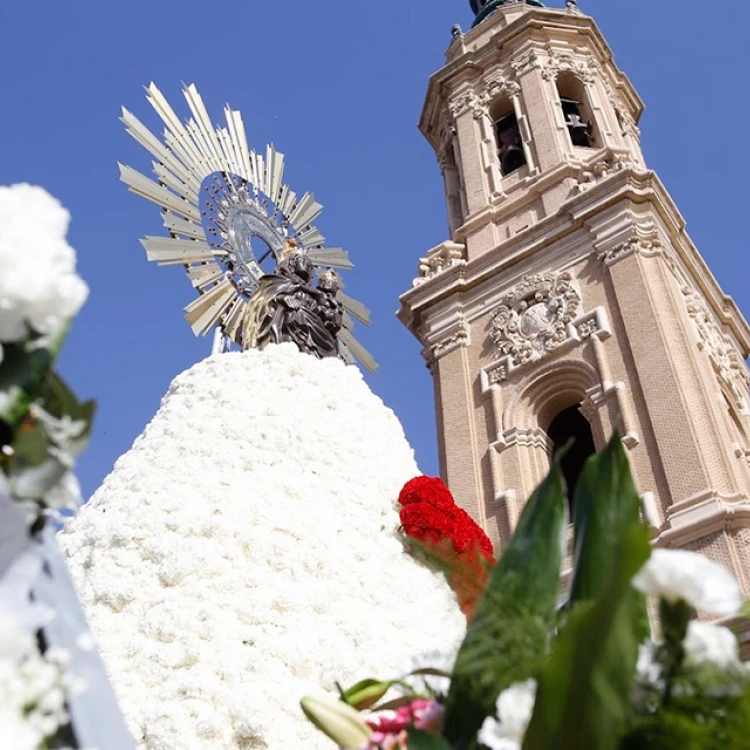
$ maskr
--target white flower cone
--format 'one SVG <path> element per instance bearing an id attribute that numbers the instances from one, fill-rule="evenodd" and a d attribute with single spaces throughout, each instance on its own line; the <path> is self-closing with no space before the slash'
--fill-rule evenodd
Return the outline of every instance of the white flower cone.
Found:
<path id="1" fill-rule="evenodd" d="M 442 579 L 411 560 L 395 534 L 399 522 L 395 506 L 402 484 L 419 473 L 398 420 L 366 386 L 359 371 L 336 360 L 319 361 L 286 345 L 211 357 L 176 378 L 154 419 L 60 539 L 138 747 L 153 750 L 226 750 L 232 748 L 330 748 L 332 744 L 305 719 L 299 706 L 300 698 L 368 677 L 395 677 L 412 657 L 431 648 L 451 650 L 464 633 L 464 622 L 454 598 Z"/>

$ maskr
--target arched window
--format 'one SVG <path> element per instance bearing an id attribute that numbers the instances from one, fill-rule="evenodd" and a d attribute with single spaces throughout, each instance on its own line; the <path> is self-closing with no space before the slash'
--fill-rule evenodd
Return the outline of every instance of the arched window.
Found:
<path id="1" fill-rule="evenodd" d="M 596 452 L 591 426 L 587 420 L 581 413 L 577 404 L 564 409 L 555 416 L 546 431 L 553 444 L 553 456 L 570 441 L 573 441 L 562 461 L 561 466 L 568 490 L 569 503 L 572 512 L 575 489 L 584 464 L 587 458 Z"/>
<path id="2" fill-rule="evenodd" d="M 570 73 L 562 73 L 557 80 L 557 89 L 565 122 L 572 145 L 578 147 L 593 148 L 598 146 L 597 137 L 593 115 L 583 83 Z"/>
<path id="3" fill-rule="evenodd" d="M 493 103 L 490 113 L 494 126 L 498 149 L 498 157 L 500 162 L 501 174 L 505 176 L 519 169 L 527 163 L 520 130 L 512 102 L 508 97 L 504 97 Z"/>

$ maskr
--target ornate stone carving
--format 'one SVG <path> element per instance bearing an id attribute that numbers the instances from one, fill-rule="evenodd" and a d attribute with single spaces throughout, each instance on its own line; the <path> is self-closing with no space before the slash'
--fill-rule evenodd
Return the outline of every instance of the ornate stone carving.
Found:
<path id="1" fill-rule="evenodd" d="M 569 72 L 584 82 L 589 83 L 593 82 L 600 73 L 600 68 L 594 57 L 590 55 L 583 58 L 575 56 L 572 52 L 556 52 L 548 48 L 545 52 L 549 59 L 544 61 L 537 50 L 532 50 L 516 60 L 511 62 L 511 66 L 517 75 L 522 75 L 532 69 L 539 67 L 545 80 L 556 80 L 560 73 Z"/>
<path id="2" fill-rule="evenodd" d="M 502 95 L 510 97 L 516 96 L 520 91 L 520 85 L 500 72 L 496 72 L 489 76 L 482 86 L 479 94 L 473 90 L 466 91 L 448 102 L 448 110 L 451 121 L 470 111 L 476 120 L 488 114 L 488 107 L 495 98 Z"/>
<path id="3" fill-rule="evenodd" d="M 663 247 L 655 232 L 644 236 L 636 233 L 626 240 L 598 253 L 599 260 L 607 265 L 611 264 L 634 253 L 638 253 L 647 257 L 651 257 L 662 252 Z"/>
<path id="4" fill-rule="evenodd" d="M 517 75 L 522 75 L 532 69 L 541 67 L 541 60 L 536 50 L 532 50 L 520 58 L 511 62 L 511 66 Z"/>
<path id="5" fill-rule="evenodd" d="M 438 161 L 441 171 L 443 171 L 448 167 L 455 167 L 454 142 L 456 131 L 455 125 L 452 120 L 446 120 L 440 130 L 438 147 L 436 153 Z"/>
<path id="6" fill-rule="evenodd" d="M 462 244 L 451 242 L 445 242 L 429 251 L 426 257 L 420 259 L 418 270 L 419 276 L 413 280 L 413 286 L 417 286 L 425 282 L 444 270 L 458 264 L 465 265 L 466 261 L 466 246 Z"/>
<path id="7" fill-rule="evenodd" d="M 471 111 L 475 119 L 478 119 L 486 113 L 486 104 L 477 95 L 473 90 L 464 93 L 449 102 L 448 109 L 451 117 L 455 119 L 461 116 L 468 111 Z"/>
<path id="8" fill-rule="evenodd" d="M 568 273 L 543 273 L 524 277 L 522 281 L 507 294 L 492 316 L 491 335 L 497 355 L 509 357 L 511 366 L 515 367 L 541 358 L 568 339 L 567 326 L 575 316 L 581 302 L 579 294 L 572 286 L 572 276 Z"/>
<path id="9" fill-rule="evenodd" d="M 750 374 L 744 360 L 729 336 L 722 332 L 704 297 L 690 286 L 686 285 L 682 287 L 688 313 L 692 319 L 700 340 L 698 344 L 699 348 L 707 354 L 719 383 L 731 394 L 735 406 L 743 413 L 748 413 L 748 392 L 750 388 Z"/>
<path id="10" fill-rule="evenodd" d="M 580 339 L 585 339 L 590 337 L 600 329 L 599 323 L 596 318 L 592 316 L 576 325 L 576 333 Z"/>
<path id="11" fill-rule="evenodd" d="M 591 55 L 583 59 L 574 57 L 572 53 L 557 53 L 551 52 L 549 62 L 541 66 L 542 70 L 542 76 L 547 80 L 556 80 L 560 73 L 567 72 L 572 74 L 585 83 L 590 83 L 594 81 L 599 73 L 599 67 L 595 59 Z"/>
<path id="12" fill-rule="evenodd" d="M 433 362 L 460 347 L 466 347 L 470 345 L 470 326 L 467 321 L 462 318 L 459 322 L 456 330 L 451 334 L 431 346 L 431 355 Z"/>
<path id="13" fill-rule="evenodd" d="M 621 130 L 624 134 L 634 137 L 636 140 L 640 140 L 640 130 L 637 125 L 629 110 L 624 104 L 619 94 L 613 87 L 605 75 L 601 79 L 604 85 L 607 96 L 616 112 L 617 113 Z"/>
<path id="14" fill-rule="evenodd" d="M 487 371 L 488 381 L 490 385 L 498 385 L 504 382 L 507 378 L 508 374 L 508 370 L 505 362 L 501 362 L 500 364 Z"/>
<path id="15" fill-rule="evenodd" d="M 630 154 L 623 152 L 611 152 L 608 156 L 581 170 L 578 176 L 578 184 L 576 188 L 579 193 L 584 192 L 590 189 L 608 176 L 615 174 L 626 169 L 640 169 L 639 165 L 632 159 Z"/>
<path id="16" fill-rule="evenodd" d="M 520 94 L 520 85 L 503 74 L 498 72 L 491 75 L 485 82 L 485 90 L 479 100 L 484 104 L 488 104 L 499 96 L 507 96 L 511 98 Z"/>

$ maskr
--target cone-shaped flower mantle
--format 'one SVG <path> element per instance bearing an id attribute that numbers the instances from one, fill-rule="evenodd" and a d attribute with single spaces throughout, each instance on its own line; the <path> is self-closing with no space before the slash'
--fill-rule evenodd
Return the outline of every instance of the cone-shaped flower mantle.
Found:
<path id="1" fill-rule="evenodd" d="M 128 722 L 140 750 L 297 750 L 328 750 L 332 744 L 303 717 L 298 701 L 305 695 L 336 694 L 335 681 L 347 686 L 364 677 L 392 678 L 408 672 L 411 658 L 434 648 L 449 650 L 465 632 L 465 620 L 444 580 L 408 556 L 397 534 L 400 521 L 395 507 L 403 484 L 419 473 L 397 417 L 369 390 L 358 369 L 333 358 L 322 360 L 301 353 L 290 343 L 210 357 L 175 379 L 150 425 L 60 537 L 73 576 Z"/>

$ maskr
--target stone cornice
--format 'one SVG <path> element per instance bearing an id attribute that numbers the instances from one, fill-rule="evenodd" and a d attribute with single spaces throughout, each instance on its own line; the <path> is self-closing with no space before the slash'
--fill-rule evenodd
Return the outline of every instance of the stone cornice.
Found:
<path id="1" fill-rule="evenodd" d="M 455 230 L 456 241 L 465 243 L 468 235 L 493 222 L 498 222 L 506 216 L 516 213 L 526 205 L 533 203 L 548 189 L 568 178 L 574 179 L 582 183 L 583 175 L 588 174 L 599 165 L 607 161 L 613 162 L 617 159 L 623 159 L 626 152 L 605 148 L 601 148 L 593 151 L 587 160 L 573 159 L 562 162 L 540 175 L 531 175 L 511 187 L 507 195 L 497 199 L 490 205 L 484 206 L 467 217 L 462 225 Z M 615 170 L 611 170 L 593 182 L 585 185 L 588 190 Z"/>
<path id="2" fill-rule="evenodd" d="M 551 245 L 560 243 L 566 253 L 583 244 L 576 234 L 583 228 L 591 240 L 591 228 L 588 223 L 610 208 L 625 201 L 635 206 L 648 204 L 666 228 L 663 245 L 666 251 L 680 261 L 694 284 L 705 296 L 718 319 L 731 330 L 746 358 L 750 352 L 750 328 L 732 299 L 725 295 L 685 230 L 685 222 L 663 185 L 654 172 L 636 172 L 624 168 L 567 201 L 557 213 L 501 243 L 492 250 L 457 267 L 450 268 L 402 295 L 398 317 L 412 330 L 425 310 L 456 293 L 461 293 L 467 306 L 466 293 L 515 265 L 520 264 Z M 477 315 L 473 303 L 465 312 L 470 320 Z"/>
<path id="3" fill-rule="evenodd" d="M 719 531 L 730 531 L 734 529 L 750 527 L 750 502 L 743 496 L 724 498 L 707 489 L 705 492 L 677 503 L 671 507 L 667 524 L 661 529 L 656 539 L 656 545 L 668 547 L 681 546 Z"/>

